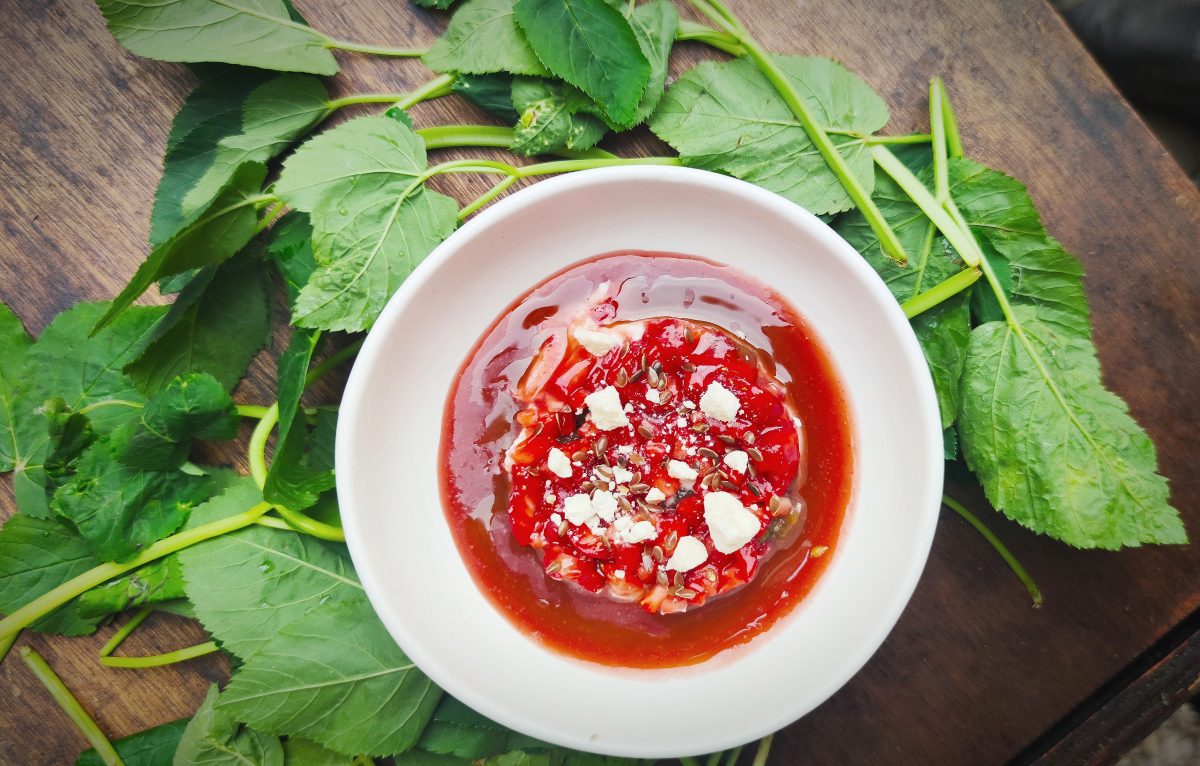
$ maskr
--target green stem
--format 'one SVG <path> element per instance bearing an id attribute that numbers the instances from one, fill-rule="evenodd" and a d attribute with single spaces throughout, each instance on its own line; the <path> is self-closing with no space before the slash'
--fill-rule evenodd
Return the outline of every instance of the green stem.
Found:
<path id="1" fill-rule="evenodd" d="M 19 636 L 19 632 L 10 636 L 0 639 L 0 662 L 3 662 L 15 642 Z"/>
<path id="2" fill-rule="evenodd" d="M 180 532 L 150 545 L 130 561 L 104 563 L 61 584 L 16 610 L 0 621 L 0 640 L 14 635 L 34 622 L 94 587 L 157 559 L 200 542 L 243 528 L 251 524 L 272 506 L 264 501 L 241 513 Z"/>
<path id="3" fill-rule="evenodd" d="M 269 408 L 261 405 L 237 404 L 236 407 L 237 412 L 240 417 L 255 419 L 260 419 L 265 415 Z"/>
<path id="4" fill-rule="evenodd" d="M 961 271 L 932 287 L 903 302 L 901 305 L 906 317 L 910 319 L 930 309 L 973 285 L 981 277 L 981 271 L 976 268 L 969 268 Z"/>
<path id="5" fill-rule="evenodd" d="M 286 206 L 281 200 L 272 205 L 260 219 L 255 227 L 254 234 L 260 233 L 272 225 Z"/>
<path id="6" fill-rule="evenodd" d="M 460 222 L 497 197 L 520 179 L 595 168 L 635 165 L 679 166 L 683 163 L 677 157 L 622 158 L 611 157 L 607 158 L 587 158 L 553 161 L 517 167 L 507 163 L 482 160 L 459 160 L 433 166 L 417 179 L 418 184 L 432 176 L 444 173 L 473 173 L 502 174 L 507 176 L 482 195 L 461 209 L 458 216 Z"/>
<path id="7" fill-rule="evenodd" d="M 139 409 L 144 408 L 144 404 L 139 402 L 117 399 L 104 399 L 85 406 L 78 411 L 78 414 L 84 415 L 101 408 L 109 406 L 125 406 L 130 408 Z"/>
<path id="8" fill-rule="evenodd" d="M 745 48 L 732 36 L 726 33 L 698 23 L 685 20 L 681 20 L 675 37 L 675 41 L 696 41 L 722 51 L 730 55 L 737 57 L 745 54 Z"/>
<path id="9" fill-rule="evenodd" d="M 170 652 L 154 655 L 131 657 L 122 657 L 102 656 L 100 660 L 101 664 L 110 667 L 135 669 L 140 668 L 158 667 L 177 663 L 214 653 L 220 650 L 216 643 L 211 640 L 203 643 Z"/>
<path id="10" fill-rule="evenodd" d="M 334 99 L 326 102 L 326 109 L 331 112 L 353 105 L 381 103 L 395 103 L 411 95 L 407 93 L 361 93 Z"/>
<path id="11" fill-rule="evenodd" d="M 917 133 L 894 136 L 875 136 L 873 135 L 862 137 L 863 143 L 868 146 L 881 145 L 904 145 L 929 143 L 932 139 L 930 134 Z"/>
<path id="12" fill-rule="evenodd" d="M 327 39 L 324 44 L 328 48 L 379 56 L 390 57 L 416 58 L 425 54 L 427 49 L 403 48 L 395 48 L 383 46 L 378 46 L 356 43 L 349 41 L 334 39 Z"/>
<path id="13" fill-rule="evenodd" d="M 404 111 L 419 103 L 448 95 L 452 92 L 452 87 L 455 81 L 455 75 L 443 74 L 432 79 L 397 99 L 395 105 Z"/>
<path id="14" fill-rule="evenodd" d="M 99 657 L 104 658 L 112 654 L 123 642 L 130 635 L 155 611 L 149 607 L 144 607 L 137 612 L 123 625 L 113 635 L 100 650 Z"/>
<path id="15" fill-rule="evenodd" d="M 765 766 L 771 747 L 773 740 L 773 734 L 760 740 L 751 766 Z"/>
<path id="16" fill-rule="evenodd" d="M 277 517 L 264 515 L 258 519 L 255 523 L 262 526 L 287 531 L 295 531 L 294 527 L 290 525 L 282 519 Z"/>
<path id="17" fill-rule="evenodd" d="M 701 766 L 699 761 L 696 757 L 685 756 L 678 759 L 683 766 Z"/>
<path id="18" fill-rule="evenodd" d="M 486 192 L 461 209 L 458 215 L 458 221 L 462 221 L 499 196 L 519 180 L 518 178 L 510 176 L 500 181 Z"/>
<path id="19" fill-rule="evenodd" d="M 943 83 L 940 78 L 935 78 L 940 87 L 940 109 L 944 126 L 949 158 L 960 158 L 964 156 L 964 151 L 956 117 Z"/>
<path id="20" fill-rule="evenodd" d="M 251 475 L 260 491 L 264 488 L 268 472 L 265 455 L 266 445 L 271 433 L 279 419 L 279 413 L 278 402 L 270 406 L 259 421 L 252 433 L 247 449 L 248 461 Z"/>
<path id="21" fill-rule="evenodd" d="M 356 355 L 363 345 L 365 338 L 361 338 L 344 347 L 328 357 L 307 373 L 305 380 L 305 388 L 309 387 L 317 380 L 330 371 Z"/>
<path id="22" fill-rule="evenodd" d="M 53 670 L 38 653 L 29 647 L 24 646 L 17 650 L 22 659 L 80 731 L 104 763 L 110 766 L 123 766 L 123 762 L 108 739 Z"/>
<path id="23" fill-rule="evenodd" d="M 941 107 L 944 97 L 944 91 L 940 77 L 931 79 L 929 90 L 929 106 L 934 176 L 934 197 L 937 202 L 944 205 L 950 198 L 948 176 L 948 153 L 944 113 Z"/>
<path id="24" fill-rule="evenodd" d="M 836 146 L 775 60 L 740 24 L 719 0 L 690 0 L 695 7 L 732 35 L 745 47 L 748 56 L 771 83 L 781 98 L 800 122 L 803 128 L 847 193 L 874 231 L 884 253 L 902 265 L 907 263 L 908 256 L 894 231 Z"/>
<path id="25" fill-rule="evenodd" d="M 461 147 L 480 147 L 510 149 L 516 132 L 510 127 L 466 125 L 451 125 L 422 128 L 415 130 L 424 140 L 427 150 Z M 556 154 L 571 159 L 613 159 L 617 156 L 598 148 L 592 148 L 587 150 L 559 150 Z"/>
<path id="26" fill-rule="evenodd" d="M 979 519 L 964 506 L 948 496 L 943 496 L 942 503 L 954 511 L 970 524 L 998 553 L 1026 588 L 1032 600 L 1033 608 L 1040 608 L 1043 604 L 1043 596 L 1037 584 L 1011 552 Z"/>
<path id="27" fill-rule="evenodd" d="M 273 509 L 280 514 L 289 528 L 320 539 L 337 542 L 345 542 L 345 536 L 342 529 L 316 520 L 300 512 L 292 510 L 281 505 L 275 505 Z"/>
<path id="28" fill-rule="evenodd" d="M 719 766 L 719 765 L 726 751 L 719 751 L 721 752 L 711 753 L 706 761 L 705 766 Z"/>
<path id="29" fill-rule="evenodd" d="M 737 762 L 740 758 L 743 748 L 740 746 L 730 750 L 724 766 L 736 766 Z"/>
<path id="30" fill-rule="evenodd" d="M 374 766 L 375 762 L 373 759 L 364 754 L 360 754 L 355 756 L 352 762 L 354 766 Z"/>
<path id="31" fill-rule="evenodd" d="M 874 146 L 869 149 L 876 164 L 891 177 L 943 234 L 968 266 L 979 267 L 983 257 L 982 253 L 969 228 L 961 227 L 958 221 L 940 204 L 921 182 L 890 150 L 882 146 Z"/>

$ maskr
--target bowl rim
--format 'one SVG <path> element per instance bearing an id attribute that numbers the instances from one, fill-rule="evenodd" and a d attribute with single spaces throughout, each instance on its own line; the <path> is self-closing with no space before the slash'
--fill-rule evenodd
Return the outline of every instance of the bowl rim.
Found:
<path id="1" fill-rule="evenodd" d="M 401 618 L 375 606 L 376 602 L 387 603 L 385 584 L 377 581 L 369 566 L 371 555 L 362 541 L 366 536 L 354 482 L 349 479 L 369 374 L 386 348 L 385 335 L 372 330 L 392 324 L 419 291 L 467 242 L 500 221 L 554 196 L 584 187 L 615 183 L 669 181 L 736 196 L 788 219 L 814 236 L 829 256 L 844 260 L 891 321 L 907 329 L 899 333 L 905 357 L 926 364 L 923 352 L 907 318 L 881 278 L 856 249 L 821 219 L 802 207 L 769 190 L 723 174 L 682 166 L 628 165 L 581 170 L 541 180 L 491 204 L 453 232 L 418 265 L 388 301 L 366 337 L 348 378 L 342 400 L 335 440 L 335 473 L 340 477 L 336 488 L 348 550 L 364 591 L 392 638 L 422 672 L 441 688 L 475 710 L 509 728 L 556 745 L 596 753 L 594 742 L 540 725 L 536 719 L 510 715 L 509 710 L 485 695 L 476 695 L 469 681 L 462 684 L 408 629 Z M 926 496 L 918 507 L 928 509 L 914 522 L 918 527 L 911 555 L 883 610 L 873 620 L 871 634 L 830 679 L 813 704 L 800 706 L 761 720 L 756 730 L 746 727 L 732 736 L 711 730 L 698 746 L 700 752 L 715 752 L 751 742 L 799 720 L 825 702 L 859 672 L 889 636 L 910 601 L 926 565 L 937 525 L 944 479 L 944 465 L 939 408 L 931 376 L 915 381 L 919 400 L 912 403 L 938 438 L 930 438 L 923 486 Z M 657 749 L 604 749 L 606 755 L 646 758 L 674 758 L 682 754 L 677 747 L 664 746 Z M 782 618 L 780 626 L 801 611 L 830 572 L 824 572 L 811 591 Z M 752 650 L 753 642 L 719 653 L 696 668 L 735 652 Z M 662 669 L 611 668 L 620 673 L 662 673 Z M 841 534 L 848 532 L 854 507 L 848 507 Z M 856 476 L 849 503 L 853 506 L 858 489 Z M 540 651 L 562 657 L 552 649 L 539 646 Z M 770 629 L 756 640 L 769 638 Z"/>

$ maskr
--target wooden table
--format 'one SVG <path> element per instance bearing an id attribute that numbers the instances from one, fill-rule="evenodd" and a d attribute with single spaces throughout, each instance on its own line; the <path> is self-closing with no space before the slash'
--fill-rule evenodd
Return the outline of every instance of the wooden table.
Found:
<path id="1" fill-rule="evenodd" d="M 942 74 L 956 103 L 968 153 L 1027 182 L 1051 232 L 1084 261 L 1106 383 L 1126 398 L 1159 447 L 1162 465 L 1193 538 L 1200 538 L 1200 446 L 1195 433 L 1200 420 L 1200 196 L 1053 11 L 1039 0 L 741 0 L 735 8 L 768 48 L 781 52 L 832 55 L 880 89 L 893 108 L 892 133 L 925 129 L 927 79 Z M 978 490 L 958 487 L 951 491 L 978 510 L 1039 580 L 1047 596 L 1045 608 L 1034 611 L 1018 584 L 982 540 L 954 516 L 944 515 L 922 583 L 894 632 L 862 672 L 824 706 L 779 736 L 771 763 L 984 763 L 1039 760 L 1066 762 L 1113 760 L 1192 693 L 1200 673 L 1200 545 L 1109 553 L 1077 551 L 1025 532 L 987 510 Z M 185 67 L 140 60 L 116 45 L 89 0 L 16 0 L 8 4 L 0 35 L 6 70 L 0 122 L 0 295 L 36 333 L 64 307 L 114 295 L 144 255 L 148 215 L 170 118 L 193 82 Z M 110 735 L 119 737 L 193 712 L 209 682 L 226 679 L 229 667 L 214 656 L 151 672 L 104 669 L 94 659 L 111 626 L 85 639 L 23 638 L 44 654 Z M 0 666 L 0 763 L 68 763 L 85 744 L 18 660 Z M 443 27 L 445 16 L 413 10 L 402 0 L 300 1 L 315 26 L 342 37 L 400 45 L 429 43 Z M 403 90 L 429 78 L 419 62 L 344 57 L 343 91 Z M 158 616 L 127 643 L 131 653 L 162 651 L 203 640 L 198 626 Z M 419 124 L 478 121 L 482 115 L 455 99 L 417 107 Z M 271 401 L 273 363 L 264 358 L 238 393 L 242 401 Z M 611 147 L 624 153 L 662 149 L 641 130 Z M 711 53 L 689 43 L 674 56 L 677 70 Z M 456 179 L 459 196 L 481 192 L 482 184 Z M 14 509 L 6 482 L 0 506 L 5 516 Z"/>

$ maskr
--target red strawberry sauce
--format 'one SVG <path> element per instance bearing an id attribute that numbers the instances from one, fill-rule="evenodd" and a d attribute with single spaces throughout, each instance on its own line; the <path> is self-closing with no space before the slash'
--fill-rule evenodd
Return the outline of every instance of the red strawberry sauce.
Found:
<path id="1" fill-rule="evenodd" d="M 797 313 L 769 288 L 731 268 L 685 255 L 629 252 L 602 256 L 568 267 L 521 296 L 485 333 L 466 360 L 448 399 L 440 455 L 444 509 L 464 563 L 488 599 L 520 629 L 554 650 L 602 664 L 649 668 L 692 664 L 755 637 L 802 600 L 832 557 L 852 486 L 851 427 L 842 390 L 825 351 Z M 748 540 L 736 550 L 721 552 L 704 513 L 713 493 L 736 499 Z M 613 425 L 589 409 L 586 397 L 609 387 L 618 395 L 627 424 Z M 737 414 L 700 406 L 713 384 L 736 397 Z M 684 539 L 705 558 L 684 570 L 672 555 Z M 584 503 L 600 494 L 599 515 L 566 514 L 568 497 Z M 580 326 L 609 337 L 609 348 L 581 345 Z M 671 477 L 670 465 L 695 470 L 696 479 Z"/>

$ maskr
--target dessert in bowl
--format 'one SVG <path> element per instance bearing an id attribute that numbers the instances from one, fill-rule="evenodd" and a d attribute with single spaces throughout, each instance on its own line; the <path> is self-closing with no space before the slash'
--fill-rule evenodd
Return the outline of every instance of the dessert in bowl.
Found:
<path id="1" fill-rule="evenodd" d="M 475 709 L 514 729 L 557 744 L 614 755 L 665 757 L 721 750 L 773 731 L 812 709 L 845 682 L 883 641 L 916 585 L 934 531 L 942 481 L 941 433 L 934 393 L 920 348 L 897 304 L 862 258 L 821 221 L 772 193 L 713 173 L 675 168 L 613 168 L 552 179 L 503 200 L 449 237 L 404 283 L 373 328 L 351 375 L 340 417 L 337 450 L 339 494 L 351 554 L 371 601 L 400 646 L 434 681 Z"/>

